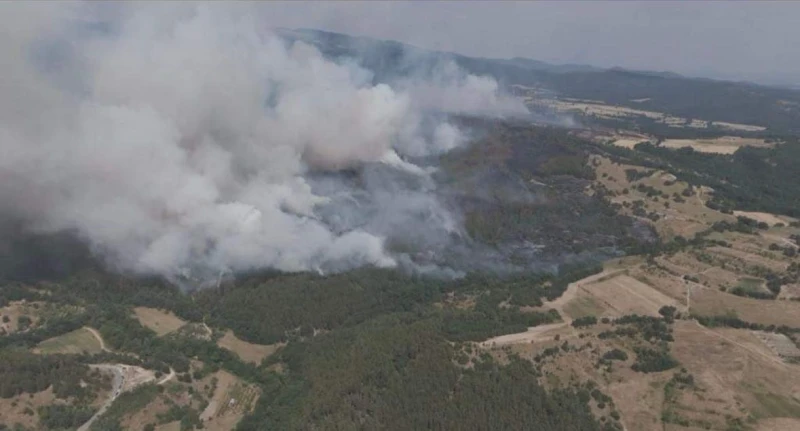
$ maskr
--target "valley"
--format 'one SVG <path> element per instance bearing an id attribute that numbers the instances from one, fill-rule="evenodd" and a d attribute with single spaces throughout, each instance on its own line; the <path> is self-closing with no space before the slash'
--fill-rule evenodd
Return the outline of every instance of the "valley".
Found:
<path id="1" fill-rule="evenodd" d="M 401 44 L 310 30 L 291 30 L 284 37 L 307 44 L 282 54 L 287 58 L 313 59 L 295 72 L 329 68 L 344 77 L 358 57 L 360 86 L 373 79 L 375 87 L 354 87 L 358 100 L 391 101 L 391 86 L 405 81 L 407 55 L 421 62 L 412 72 L 432 75 L 443 62 L 491 78 L 496 93 L 513 94 L 530 112 L 496 115 L 440 108 L 412 112 L 426 120 L 408 124 L 383 118 L 364 142 L 385 144 L 403 134 L 382 133 L 387 124 L 416 132 L 408 145 L 434 139 L 448 148 L 401 157 L 395 148 L 348 148 L 346 158 L 331 148 L 311 145 L 344 133 L 341 147 L 357 138 L 346 134 L 376 111 L 357 104 L 353 114 L 316 134 L 303 134 L 346 106 L 335 98 L 309 122 L 283 132 L 284 138 L 300 136 L 298 149 L 264 172 L 259 166 L 283 149 L 253 147 L 241 153 L 207 150 L 205 139 L 231 132 L 223 127 L 199 138 L 182 136 L 174 163 L 200 164 L 183 182 L 168 176 L 167 184 L 190 194 L 160 199 L 148 187 L 132 206 L 102 198 L 89 214 L 105 244 L 135 244 L 136 258 L 68 230 L 49 233 L 9 222 L 0 228 L 0 430 L 304 430 L 513 429 L 611 431 L 788 431 L 800 428 L 800 119 L 797 91 L 644 72 L 547 66 L 523 61 L 480 59 L 409 48 Z M 155 227 L 136 224 L 124 232 L 112 232 L 108 209 L 146 215 Z M 326 96 L 275 113 L 301 113 L 335 93 L 325 81 Z M 238 189 L 265 211 L 219 197 Z M 198 124 L 226 113 L 226 104 L 190 119 Z M 92 166 L 106 179 L 115 172 L 90 157 Z M 243 163 L 240 171 L 229 172 L 215 162 Z M 258 122 L 257 132 L 292 121 Z M 201 185 L 218 180 L 225 186 L 199 192 Z M 207 214 L 197 209 L 206 197 L 214 202 Z M 146 152 L 148 168 L 160 153 Z M 160 266 L 166 258 L 178 256 L 171 266 Z M 409 101 L 401 96 L 390 112 Z M 138 185 L 143 174 L 131 169 Z"/>

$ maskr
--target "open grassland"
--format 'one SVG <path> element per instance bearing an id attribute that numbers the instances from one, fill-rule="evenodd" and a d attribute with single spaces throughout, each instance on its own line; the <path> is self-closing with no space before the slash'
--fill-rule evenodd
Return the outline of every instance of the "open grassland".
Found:
<path id="1" fill-rule="evenodd" d="M 757 221 L 766 223 L 771 226 L 774 226 L 778 224 L 787 224 L 796 220 L 790 217 L 772 214 L 763 212 L 741 211 L 734 211 L 734 215 L 739 216 L 744 216 L 753 219 Z"/>
<path id="2" fill-rule="evenodd" d="M 676 322 L 673 354 L 694 377 L 697 390 L 693 396 L 683 400 L 678 398 L 675 410 L 683 416 L 708 410 L 707 420 L 712 421 L 728 416 L 741 417 L 743 412 L 757 418 L 793 416 L 800 412 L 800 404 L 793 398 L 800 385 L 799 366 L 785 363 L 750 331 L 733 329 L 709 329 L 690 321 Z"/>
<path id="3" fill-rule="evenodd" d="M 177 330 L 187 323 L 170 312 L 167 312 L 152 308 L 144 307 L 135 307 L 134 312 L 136 317 L 142 325 L 154 331 L 160 336 L 162 336 Z"/>
<path id="4" fill-rule="evenodd" d="M 21 395 L 10 398 L 0 398 L 0 423 L 5 424 L 19 424 L 27 429 L 37 429 L 39 420 L 38 411 L 38 407 L 54 404 L 56 398 L 51 387 L 44 391 L 41 391 L 31 395 Z"/>
<path id="5" fill-rule="evenodd" d="M 217 344 L 221 347 L 229 350 L 237 354 L 242 360 L 256 364 L 260 364 L 263 359 L 276 351 L 282 344 L 265 345 L 250 343 L 236 337 L 232 331 L 227 331 L 223 337 L 218 340 Z"/>
<path id="6" fill-rule="evenodd" d="M 102 351 L 102 346 L 94 334 L 88 328 L 81 328 L 69 333 L 43 341 L 37 345 L 34 351 L 43 354 L 80 354 L 84 353 L 93 354 L 98 353 Z"/>
<path id="7" fill-rule="evenodd" d="M 763 300 L 741 297 L 737 296 L 714 289 L 698 287 L 691 288 L 691 313 L 700 316 L 729 316 L 736 317 L 747 322 L 760 323 L 766 325 L 786 325 L 792 327 L 800 327 L 800 302 L 783 300 Z"/>

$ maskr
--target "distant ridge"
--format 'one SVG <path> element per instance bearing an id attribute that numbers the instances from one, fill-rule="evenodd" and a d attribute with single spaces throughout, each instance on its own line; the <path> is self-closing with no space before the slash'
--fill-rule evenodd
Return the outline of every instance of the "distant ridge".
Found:
<path id="1" fill-rule="evenodd" d="M 561 97 L 603 101 L 611 104 L 661 112 L 683 117 L 763 126 L 777 133 L 800 133 L 800 91 L 791 88 L 762 85 L 748 82 L 686 77 L 675 72 L 631 70 L 619 67 L 605 68 L 576 64 L 551 64 L 540 60 L 518 57 L 506 59 L 470 57 L 451 52 L 429 50 L 395 41 L 310 29 L 292 29 L 281 28 L 274 30 L 288 41 L 302 41 L 318 48 L 326 57 L 334 59 L 352 59 L 373 73 L 373 83 L 389 82 L 409 76 L 433 76 L 444 62 L 451 61 L 470 74 L 493 76 L 504 89 L 516 85 L 536 88 L 546 93 Z"/>

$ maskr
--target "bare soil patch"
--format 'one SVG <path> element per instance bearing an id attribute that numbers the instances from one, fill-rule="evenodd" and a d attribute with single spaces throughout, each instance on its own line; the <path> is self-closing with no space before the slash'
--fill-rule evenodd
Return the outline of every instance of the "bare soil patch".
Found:
<path id="1" fill-rule="evenodd" d="M 552 324 L 542 325 L 530 328 L 525 332 L 510 334 L 494 337 L 480 343 L 481 347 L 498 347 L 515 344 L 536 343 L 555 340 L 555 338 L 564 339 L 571 337 L 577 337 L 577 332 L 567 323 L 562 322 Z"/>
<path id="2" fill-rule="evenodd" d="M 172 313 L 148 307 L 136 307 L 134 310 L 135 315 L 141 324 L 157 333 L 160 337 L 171 332 L 175 331 L 187 323 L 185 321 L 179 318 Z"/>

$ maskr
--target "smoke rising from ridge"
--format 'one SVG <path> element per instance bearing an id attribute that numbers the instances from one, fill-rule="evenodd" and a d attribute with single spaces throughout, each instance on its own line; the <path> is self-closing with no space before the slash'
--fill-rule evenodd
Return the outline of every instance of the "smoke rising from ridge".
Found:
<path id="1" fill-rule="evenodd" d="M 316 49 L 302 43 L 288 44 L 261 29 L 254 9 L 240 6 L 128 5 L 111 10 L 100 24 L 92 21 L 97 9 L 85 4 L 4 4 L 0 5 L 0 53 L 6 61 L 0 91 L 0 194 L 2 215 L 24 220 L 28 228 L 41 232 L 74 231 L 117 269 L 205 280 L 221 272 L 268 268 L 286 271 L 336 271 L 362 265 L 397 266 L 399 256 L 386 250 L 387 237 L 424 224 L 425 232 L 458 233 L 458 220 L 436 201 L 428 174 L 436 167 L 421 167 L 406 161 L 406 157 L 422 157 L 450 150 L 462 144 L 465 135 L 440 113 L 488 112 L 524 113 L 523 105 L 502 95 L 493 79 L 465 75 L 451 66 L 435 80 L 393 86 L 371 83 L 371 73 L 355 66 L 327 61 Z M 348 169 L 366 169 L 367 188 L 346 178 Z"/>

